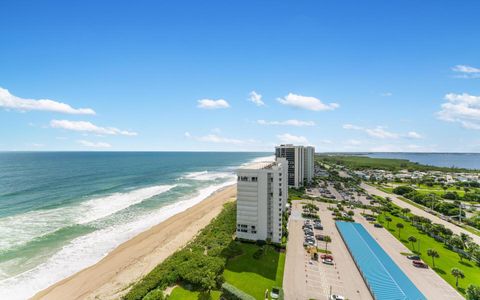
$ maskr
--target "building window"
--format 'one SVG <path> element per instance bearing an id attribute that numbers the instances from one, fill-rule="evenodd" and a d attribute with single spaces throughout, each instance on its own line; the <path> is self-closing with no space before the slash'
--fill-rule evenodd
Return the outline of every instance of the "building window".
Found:
<path id="1" fill-rule="evenodd" d="M 253 182 L 257 182 L 258 181 L 258 177 L 252 177 L 251 180 Z"/>

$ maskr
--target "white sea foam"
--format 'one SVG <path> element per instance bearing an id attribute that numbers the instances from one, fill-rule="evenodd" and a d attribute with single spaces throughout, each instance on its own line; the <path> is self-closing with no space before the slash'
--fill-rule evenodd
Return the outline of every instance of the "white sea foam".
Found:
<path id="1" fill-rule="evenodd" d="M 216 172 L 202 171 L 200 172 L 194 172 L 188 173 L 182 178 L 186 179 L 202 181 L 210 181 L 218 179 L 224 179 L 228 178 L 232 179 L 236 176 L 232 173 L 226 172 Z"/>
<path id="2" fill-rule="evenodd" d="M 117 246 L 141 232 L 146 230 L 170 217 L 191 207 L 200 202 L 216 191 L 234 183 L 234 179 L 229 181 L 219 184 L 200 189 L 196 195 L 189 198 L 163 207 L 146 215 L 142 215 L 133 221 L 99 230 L 73 240 L 45 262 L 30 270 L 16 276 L 0 281 L 0 299 L 26 299 L 32 296 L 37 292 L 99 261 Z"/>
<path id="3" fill-rule="evenodd" d="M 167 192 L 177 185 L 160 185 L 156 186 L 138 189 L 127 193 L 116 193 L 109 196 L 90 200 L 82 203 L 80 206 L 80 211 L 82 212 L 82 216 L 77 219 L 77 224 L 85 224 L 106 217 L 124 209 L 160 194 Z"/>
<path id="4" fill-rule="evenodd" d="M 33 239 L 53 232 L 64 227 L 77 224 L 86 224 L 93 221 L 101 219 L 141 202 L 152 197 L 166 192 L 175 187 L 175 185 L 159 185 L 150 187 L 138 189 L 124 193 L 117 193 L 110 195 L 96 198 L 74 205 L 53 209 L 32 211 L 19 215 L 12 216 L 0 219 L 0 250 L 4 250 L 27 243 Z"/>

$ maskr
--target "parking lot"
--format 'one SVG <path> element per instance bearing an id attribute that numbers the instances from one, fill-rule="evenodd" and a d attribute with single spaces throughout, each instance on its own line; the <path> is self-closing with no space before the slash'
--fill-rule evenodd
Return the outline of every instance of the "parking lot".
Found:
<path id="1" fill-rule="evenodd" d="M 321 256 L 324 253 L 319 253 L 318 261 L 313 259 L 311 254 L 307 252 L 304 247 L 306 233 L 302 227 L 305 221 L 301 216 L 302 208 L 301 201 L 294 201 L 292 209 L 292 214 L 289 221 L 289 240 L 287 246 L 287 254 L 284 281 L 285 299 L 329 299 L 330 294 L 338 294 L 350 299 L 372 299 L 368 290 L 342 240 L 335 226 L 330 212 L 327 208 L 327 204 L 322 203 L 318 203 L 320 220 L 323 230 L 313 228 L 313 236 L 324 235 L 328 235 L 331 239 L 331 243 L 328 243 L 328 250 L 332 251 L 333 260 L 332 265 L 323 263 Z M 325 242 L 315 239 L 316 245 L 319 249 L 325 249 Z"/>

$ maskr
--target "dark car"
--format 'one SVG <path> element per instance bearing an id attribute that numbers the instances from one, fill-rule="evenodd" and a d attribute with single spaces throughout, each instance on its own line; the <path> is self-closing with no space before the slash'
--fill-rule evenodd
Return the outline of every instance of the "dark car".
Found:
<path id="1" fill-rule="evenodd" d="M 417 255 L 411 255 L 407 256 L 408 259 L 413 260 L 419 261 L 420 259 L 421 258 Z"/>
<path id="2" fill-rule="evenodd" d="M 421 261 L 415 260 L 413 261 L 412 262 L 413 266 L 420 268 L 428 268 L 428 265 Z"/>
<path id="3" fill-rule="evenodd" d="M 379 228 L 383 228 L 383 226 L 381 224 L 377 223 L 376 224 L 375 222 L 374 227 Z"/>

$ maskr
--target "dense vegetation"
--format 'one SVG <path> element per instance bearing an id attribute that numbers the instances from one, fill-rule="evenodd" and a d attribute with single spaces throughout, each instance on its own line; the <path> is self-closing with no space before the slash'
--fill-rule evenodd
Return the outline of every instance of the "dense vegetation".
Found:
<path id="1" fill-rule="evenodd" d="M 317 155 L 317 161 L 332 164 L 342 165 L 354 170 L 375 169 L 381 169 L 395 172 L 403 169 L 407 169 L 411 171 L 432 171 L 455 172 L 472 172 L 473 170 L 457 168 L 440 167 L 425 165 L 423 165 L 409 161 L 410 160 L 396 159 L 372 158 L 365 156 L 343 155 Z"/>
<path id="2" fill-rule="evenodd" d="M 175 284 L 179 282 L 190 285 L 196 290 L 208 292 L 211 290 L 220 288 L 224 280 L 222 274 L 226 264 L 227 259 L 236 255 L 239 253 L 238 245 L 232 241 L 232 236 L 235 231 L 236 225 L 236 208 L 235 203 L 227 203 L 221 213 L 208 225 L 199 233 L 199 235 L 184 248 L 176 252 L 156 267 L 139 282 L 134 286 L 124 298 L 130 300 L 138 300 L 142 299 L 146 296 L 150 299 L 152 294 L 159 295 L 167 287 Z"/>

